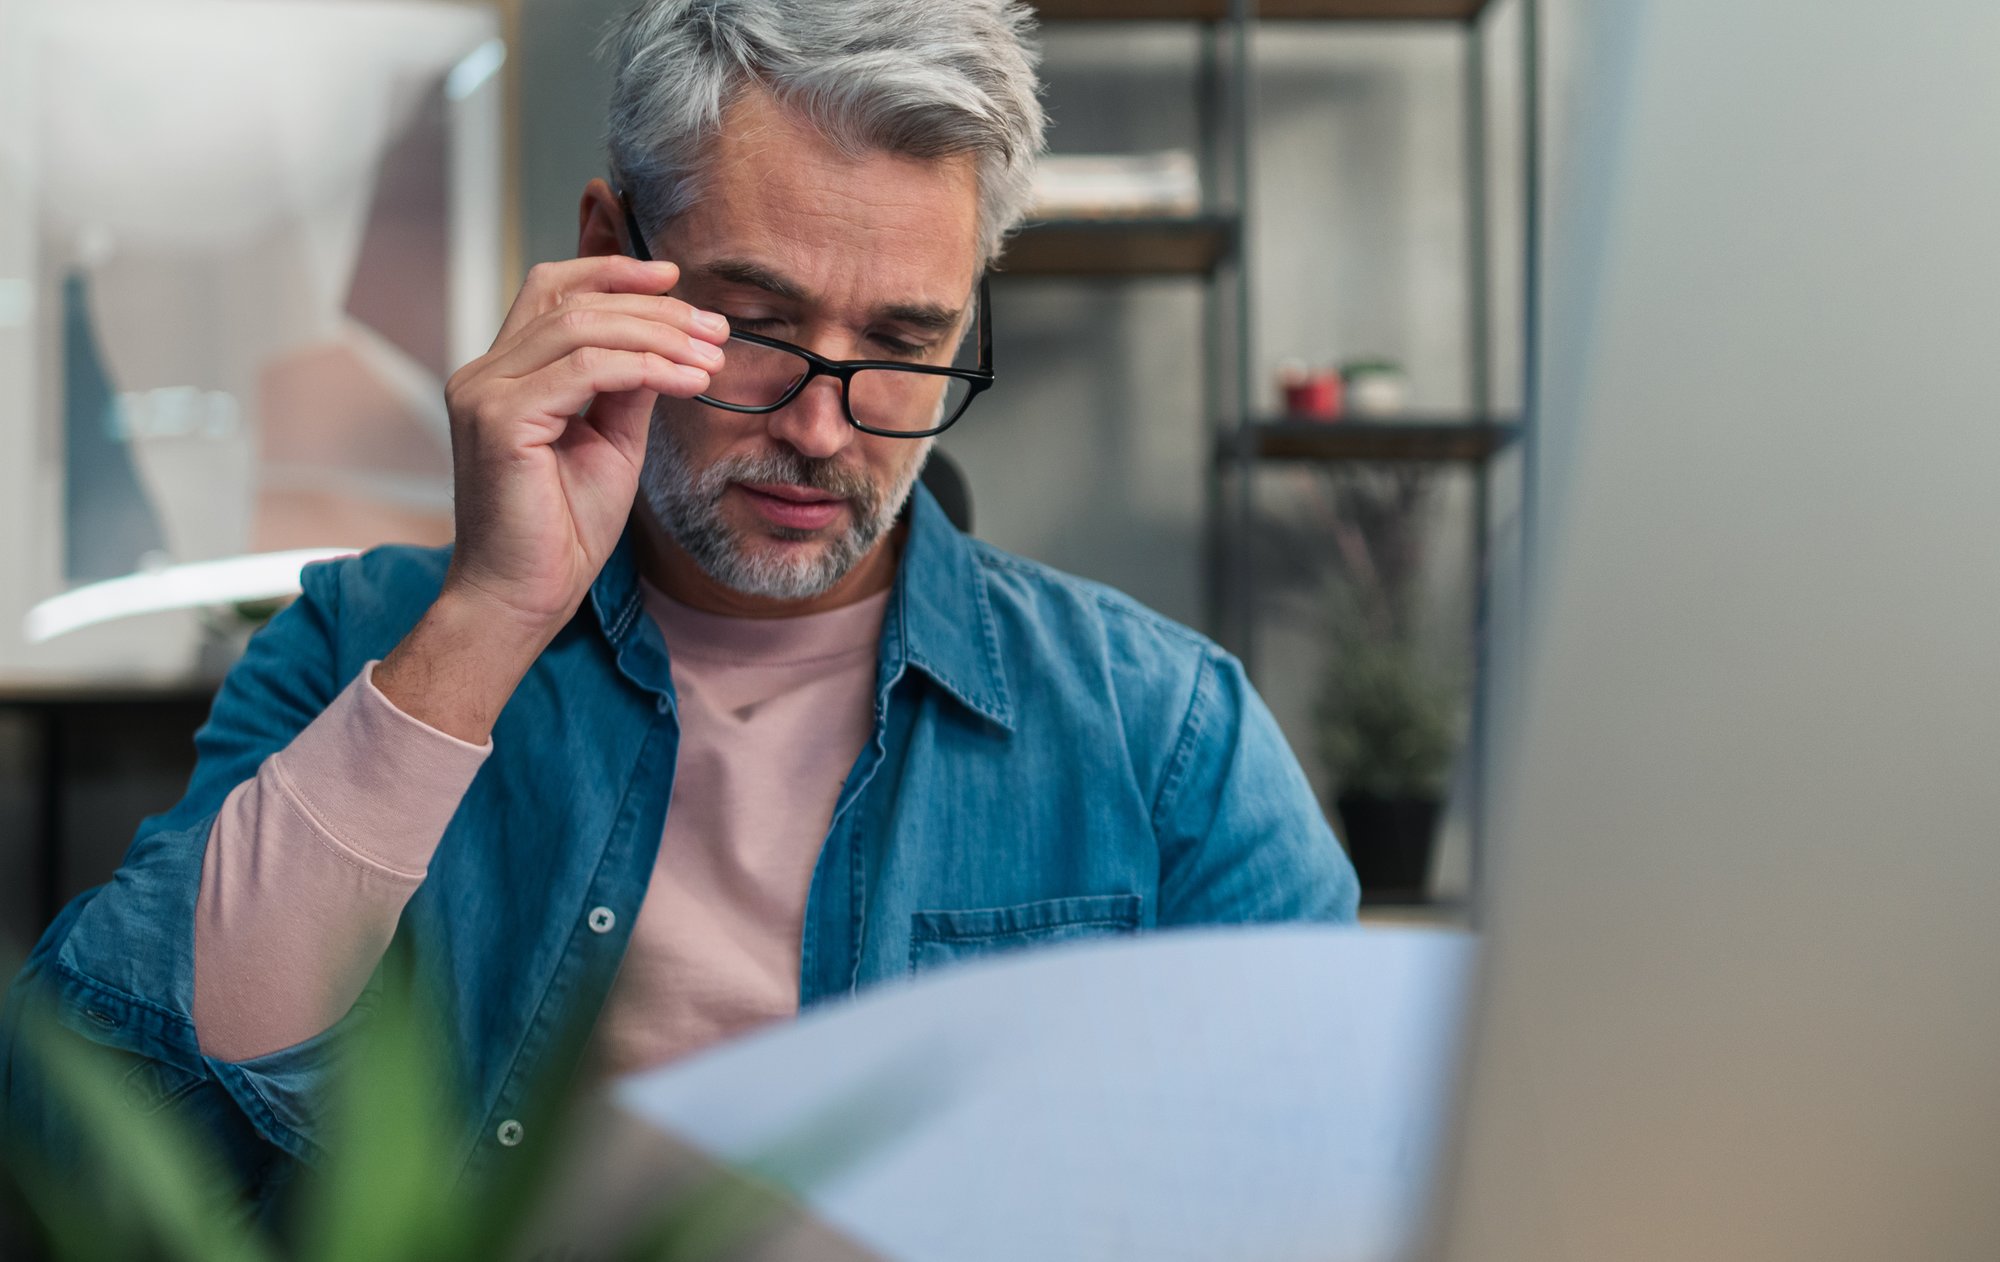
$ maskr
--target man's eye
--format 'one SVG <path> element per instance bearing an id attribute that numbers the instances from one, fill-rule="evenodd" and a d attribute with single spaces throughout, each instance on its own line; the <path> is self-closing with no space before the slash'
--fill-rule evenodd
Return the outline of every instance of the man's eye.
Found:
<path id="1" fill-rule="evenodd" d="M 752 331 L 760 331 L 769 329 L 779 324 L 778 320 L 766 317 L 744 317 L 723 313 L 728 321 L 732 329 L 746 329 Z"/>
<path id="2" fill-rule="evenodd" d="M 894 338 L 878 337 L 876 340 L 886 353 L 893 357 L 915 359 L 923 357 L 931 348 L 928 344 L 913 343 Z"/>

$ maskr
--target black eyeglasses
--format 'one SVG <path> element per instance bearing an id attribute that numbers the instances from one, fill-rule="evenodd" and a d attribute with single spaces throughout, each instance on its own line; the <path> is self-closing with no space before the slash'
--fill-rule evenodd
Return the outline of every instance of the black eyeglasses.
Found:
<path id="1" fill-rule="evenodd" d="M 774 338 L 732 330 L 725 352 L 726 366 L 712 374 L 709 391 L 694 397 L 700 402 L 729 411 L 752 414 L 771 413 L 787 405 L 817 376 L 837 378 L 847 420 L 854 428 L 868 434 L 900 438 L 923 438 L 941 433 L 962 416 L 975 397 L 993 384 L 988 283 L 983 272 L 977 289 L 977 367 L 969 368 L 916 365 L 896 361 L 828 359 L 800 346 Z M 629 200 L 622 191 L 618 194 L 636 258 L 653 262 Z"/>

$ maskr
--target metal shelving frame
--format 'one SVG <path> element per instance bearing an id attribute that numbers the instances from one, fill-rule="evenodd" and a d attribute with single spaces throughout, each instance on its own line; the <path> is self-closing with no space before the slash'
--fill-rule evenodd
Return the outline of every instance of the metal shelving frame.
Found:
<path id="1" fill-rule="evenodd" d="M 1541 221 L 1541 20 L 1539 0 L 1038 0 L 1043 23 L 1199 22 L 1202 32 L 1198 80 L 1204 213 L 1181 219 L 1059 222 L 1029 225 L 1011 245 L 1001 273 L 1024 277 L 1182 275 L 1203 280 L 1204 400 L 1212 451 L 1205 482 L 1204 603 L 1208 631 L 1256 672 L 1255 580 L 1249 554 L 1256 469 L 1271 461 L 1456 463 L 1473 475 L 1474 682 L 1466 780 L 1473 837 L 1468 914 L 1476 924 L 1485 881 L 1486 758 L 1491 742 L 1489 627 L 1491 604 L 1492 463 L 1501 450 L 1516 445 L 1521 468 L 1520 565 L 1524 590 L 1533 563 L 1537 455 L 1534 426 Z M 1462 416 L 1410 418 L 1384 423 L 1303 423 L 1256 416 L 1253 366 L 1252 287 L 1243 237 L 1252 212 L 1253 66 L 1250 33 L 1258 24 L 1289 21 L 1448 26 L 1462 32 L 1466 219 L 1469 407 Z M 1522 301 L 1518 312 L 1523 396 L 1519 418 L 1501 415 L 1494 385 L 1493 177 L 1488 26 L 1510 5 L 1518 14 Z"/>

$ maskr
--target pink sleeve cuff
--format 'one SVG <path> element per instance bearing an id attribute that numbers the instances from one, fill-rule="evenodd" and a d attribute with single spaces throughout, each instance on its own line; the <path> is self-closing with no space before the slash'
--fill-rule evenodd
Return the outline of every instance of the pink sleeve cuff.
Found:
<path id="1" fill-rule="evenodd" d="M 360 861 L 406 880 L 421 880 L 448 823 L 493 746 L 467 743 L 401 712 L 372 682 L 373 660 L 321 716 L 271 759 L 269 769 L 314 832 Z"/>

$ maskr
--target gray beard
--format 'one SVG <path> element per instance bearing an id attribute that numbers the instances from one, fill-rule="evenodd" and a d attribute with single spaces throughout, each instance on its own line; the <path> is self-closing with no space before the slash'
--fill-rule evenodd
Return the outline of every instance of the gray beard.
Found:
<path id="1" fill-rule="evenodd" d="M 740 594 L 775 600 L 795 601 L 816 598 L 831 589 L 876 545 L 897 519 L 914 487 L 933 440 L 922 440 L 924 451 L 895 485 L 883 490 L 857 469 L 830 459 L 811 459 L 788 447 L 761 455 L 726 458 L 696 473 L 680 440 L 682 428 L 657 405 L 651 418 L 647 455 L 640 474 L 640 491 L 652 515 L 712 580 Z M 839 534 L 812 547 L 761 547 L 723 519 L 720 501 L 731 482 L 797 484 L 848 500 L 850 524 Z M 820 540 L 819 532 L 765 525 L 761 532 L 783 544 Z"/>

